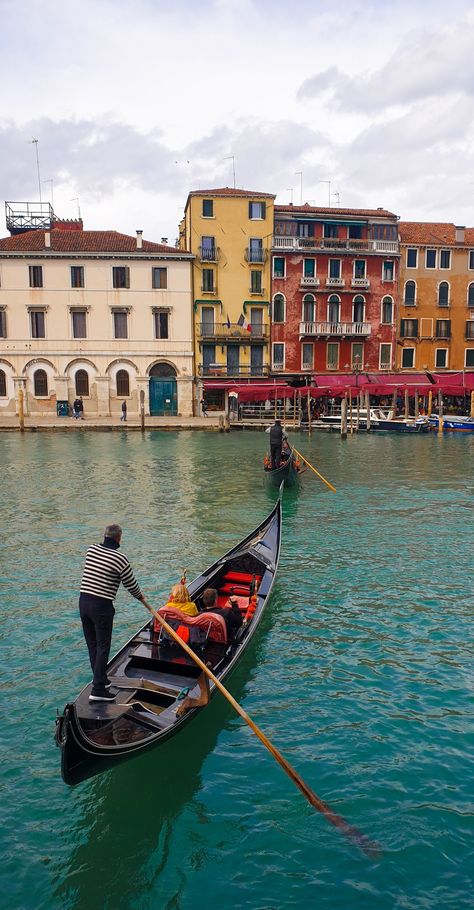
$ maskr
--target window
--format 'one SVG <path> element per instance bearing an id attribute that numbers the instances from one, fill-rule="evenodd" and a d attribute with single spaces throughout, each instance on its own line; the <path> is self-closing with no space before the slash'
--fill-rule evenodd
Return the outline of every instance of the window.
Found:
<path id="1" fill-rule="evenodd" d="M 405 286 L 404 297 L 404 304 L 407 306 L 414 306 L 416 302 L 416 285 L 414 281 L 411 280 L 406 282 Z"/>
<path id="2" fill-rule="evenodd" d="M 413 368 L 415 364 L 415 348 L 405 348 L 402 352 L 402 361 L 401 366 L 408 369 Z"/>
<path id="3" fill-rule="evenodd" d="M 261 294 L 263 289 L 262 288 L 262 271 L 258 270 L 251 270 L 250 274 L 251 276 L 251 284 L 250 289 L 251 293 L 256 294 Z"/>
<path id="4" fill-rule="evenodd" d="M 126 311 L 114 311 L 113 314 L 114 338 L 117 339 L 128 339 L 128 315 Z"/>
<path id="5" fill-rule="evenodd" d="M 316 260 L 312 258 L 305 258 L 303 261 L 303 274 L 305 278 L 315 278 L 316 272 Z"/>
<path id="6" fill-rule="evenodd" d="M 301 238 L 306 238 L 314 236 L 314 222 L 298 222 L 297 227 L 297 236 Z"/>
<path id="7" fill-rule="evenodd" d="M 391 260 L 387 260 L 383 262 L 382 281 L 390 281 L 390 282 L 394 280 L 394 262 Z"/>
<path id="8" fill-rule="evenodd" d="M 362 225 L 349 225 L 348 230 L 348 239 L 362 239 Z"/>
<path id="9" fill-rule="evenodd" d="M 468 287 L 468 298 L 467 303 L 468 307 L 474 307 L 474 283 L 471 283 Z"/>
<path id="10" fill-rule="evenodd" d="M 7 336 L 6 323 L 6 314 L 4 309 L 0 309 L 0 338 L 6 338 Z"/>
<path id="11" fill-rule="evenodd" d="M 252 263 L 263 263 L 264 259 L 263 243 L 262 239 L 258 238 L 250 238 L 249 244 L 248 257 L 248 261 Z"/>
<path id="12" fill-rule="evenodd" d="M 202 273 L 202 291 L 205 292 L 210 293 L 214 292 L 214 270 L 207 268 L 203 268 Z"/>
<path id="13" fill-rule="evenodd" d="M 466 322 L 466 330 L 465 335 L 466 339 L 474 339 L 474 320 L 469 320 L 467 321 Z"/>
<path id="14" fill-rule="evenodd" d="M 425 260 L 425 265 L 427 269 L 435 269 L 436 267 L 437 253 L 436 249 L 426 249 Z"/>
<path id="15" fill-rule="evenodd" d="M 465 367 L 474 367 L 474 348 L 472 349 L 466 349 L 465 352 Z"/>
<path id="16" fill-rule="evenodd" d="M 329 279 L 340 279 L 341 275 L 341 260 L 337 259 L 329 259 Z"/>
<path id="17" fill-rule="evenodd" d="M 435 338 L 451 338 L 451 320 L 436 320 L 436 331 Z"/>
<path id="18" fill-rule="evenodd" d="M 351 365 L 353 370 L 362 369 L 364 365 L 363 361 L 364 347 L 362 343 L 358 342 L 352 344 L 351 349 Z"/>
<path id="19" fill-rule="evenodd" d="M 6 378 L 6 374 L 4 370 L 0 369 L 0 397 L 6 397 L 7 393 Z"/>
<path id="20" fill-rule="evenodd" d="M 364 322 L 365 298 L 361 295 L 357 295 L 353 301 L 353 322 L 359 324 Z"/>
<path id="21" fill-rule="evenodd" d="M 152 289 L 167 289 L 167 267 L 152 267 Z"/>
<path id="22" fill-rule="evenodd" d="M 33 376 L 34 386 L 34 393 L 35 397 L 48 397 L 48 386 L 47 375 L 44 369 L 40 369 L 35 371 Z"/>
<path id="23" fill-rule="evenodd" d="M 474 270 L 474 250 L 470 250 L 468 254 L 468 267 L 470 270 Z"/>
<path id="24" fill-rule="evenodd" d="M 435 349 L 435 368 L 439 368 L 442 369 L 447 367 L 448 363 L 448 349 Z"/>
<path id="25" fill-rule="evenodd" d="M 272 355 L 273 369 L 278 370 L 284 370 L 285 352 L 285 347 L 284 343 L 273 343 L 272 348 Z"/>
<path id="26" fill-rule="evenodd" d="M 160 310 L 154 312 L 154 327 L 155 339 L 169 339 L 169 313 L 165 311 L 158 311 Z"/>
<path id="27" fill-rule="evenodd" d="M 201 241 L 201 259 L 205 261 L 215 261 L 216 257 L 215 239 L 214 236 L 202 236 Z"/>
<path id="28" fill-rule="evenodd" d="M 78 339 L 84 339 L 87 337 L 86 328 L 86 310 L 72 310 L 72 330 L 73 338 Z"/>
<path id="29" fill-rule="evenodd" d="M 406 264 L 407 268 L 417 268 L 418 262 L 418 248 L 408 248 L 406 252 Z"/>
<path id="30" fill-rule="evenodd" d="M 113 276 L 113 288 L 118 289 L 125 289 L 130 287 L 129 272 L 129 268 L 124 266 L 117 266 L 112 268 Z"/>
<path id="31" fill-rule="evenodd" d="M 285 278 L 285 257 L 273 257 L 273 278 Z"/>
<path id="32" fill-rule="evenodd" d="M 33 288 L 43 288 L 43 271 L 42 266 L 29 266 L 29 286 Z"/>
<path id="33" fill-rule="evenodd" d="M 440 269 L 450 269 L 451 265 L 451 251 L 444 249 L 440 251 Z"/>
<path id="34" fill-rule="evenodd" d="M 214 214 L 213 209 L 213 199 L 204 199 L 202 202 L 202 217 L 212 218 Z"/>
<path id="35" fill-rule="evenodd" d="M 391 353 L 392 345 L 388 343 L 381 343 L 380 346 L 380 356 L 379 360 L 380 364 L 380 369 L 391 369 Z"/>
<path id="36" fill-rule="evenodd" d="M 338 225 L 333 223 L 324 223 L 323 228 L 323 238 L 338 238 Z"/>
<path id="37" fill-rule="evenodd" d="M 327 345 L 327 369 L 333 370 L 337 370 L 339 365 L 339 343 L 329 342 Z"/>
<path id="38" fill-rule="evenodd" d="M 406 338 L 418 338 L 418 319 L 402 319 L 400 325 L 400 336 Z"/>
<path id="39" fill-rule="evenodd" d="M 71 288 L 84 288 L 84 266 L 71 266 L 70 271 L 71 284 Z"/>
<path id="40" fill-rule="evenodd" d="M 303 321 L 310 323 L 314 321 L 315 309 L 315 297 L 311 294 L 306 294 L 303 299 Z"/>
<path id="41" fill-rule="evenodd" d="M 76 372 L 75 377 L 75 392 L 76 396 L 89 396 L 89 378 L 88 374 L 86 370 L 81 369 Z"/>
<path id="42" fill-rule="evenodd" d="M 123 369 L 117 372 L 116 377 L 116 392 L 118 397 L 129 397 L 130 393 L 129 372 Z"/>
<path id="43" fill-rule="evenodd" d="M 331 295 L 328 300 L 328 321 L 332 324 L 339 323 L 340 305 L 340 298 L 336 295 Z"/>
<path id="44" fill-rule="evenodd" d="M 30 318 L 31 338 L 45 338 L 45 312 L 42 310 L 31 310 L 30 313 Z"/>
<path id="45" fill-rule="evenodd" d="M 265 219 L 266 213 L 266 202 L 249 202 L 249 219 L 254 220 L 261 220 Z"/>
<path id="46" fill-rule="evenodd" d="M 389 296 L 385 296 L 382 300 L 382 309 L 381 320 L 382 324 L 392 324 L 393 320 L 393 299 Z"/>
<path id="47" fill-rule="evenodd" d="M 438 289 L 438 306 L 443 307 L 447 307 L 449 304 L 449 286 L 448 282 L 440 282 Z"/>
<path id="48" fill-rule="evenodd" d="M 273 301 L 273 323 L 283 323 L 285 318 L 285 302 L 283 294 L 276 294 Z"/>
<path id="49" fill-rule="evenodd" d="M 365 279 L 366 275 L 366 260 L 354 260 L 354 278 L 359 279 Z"/>
<path id="50" fill-rule="evenodd" d="M 314 347 L 312 343 L 302 343 L 302 370 L 308 370 L 313 369 L 313 363 Z"/>

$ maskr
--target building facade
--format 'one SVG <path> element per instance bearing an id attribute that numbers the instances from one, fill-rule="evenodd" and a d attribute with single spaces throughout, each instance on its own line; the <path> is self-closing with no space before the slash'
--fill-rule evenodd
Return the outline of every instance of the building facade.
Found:
<path id="1" fill-rule="evenodd" d="M 53 228 L 29 230 L 0 240 L 0 413 L 13 414 L 18 410 L 18 390 L 23 389 L 26 415 L 65 414 L 74 399 L 82 395 L 85 416 L 119 416 L 123 400 L 131 417 L 139 414 L 142 402 L 146 413 L 153 415 L 193 414 L 192 392 L 194 368 L 192 329 L 191 283 L 192 255 L 185 251 L 144 240 L 140 230 L 135 238 L 112 231 L 83 231 L 82 222 L 60 224 L 57 220 Z"/>
<path id="2" fill-rule="evenodd" d="M 196 395 L 199 403 L 206 388 L 206 379 L 216 387 L 207 397 L 208 405 L 224 409 L 224 394 L 219 392 L 219 381 L 231 378 L 254 379 L 268 375 L 270 367 L 270 255 L 273 226 L 274 195 L 237 189 L 223 188 L 190 192 L 180 227 L 180 247 L 193 252 L 193 288 L 194 338 L 197 384 Z"/>
<path id="3" fill-rule="evenodd" d="M 401 222 L 399 226 L 401 245 L 400 297 L 397 353 L 397 366 L 402 370 L 443 370 L 460 371 L 474 368 L 474 230 L 448 223 Z"/>
<path id="4" fill-rule="evenodd" d="M 275 206 L 272 248 L 272 328 L 271 333 L 272 373 L 304 378 L 313 373 L 391 370 L 394 364 L 399 255 L 397 216 L 383 209 L 369 210 L 318 208 L 306 204 L 302 206 Z"/>

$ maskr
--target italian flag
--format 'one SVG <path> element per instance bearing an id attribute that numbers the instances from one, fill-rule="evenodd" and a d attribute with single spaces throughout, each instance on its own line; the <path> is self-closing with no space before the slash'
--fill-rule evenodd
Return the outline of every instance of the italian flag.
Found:
<path id="1" fill-rule="evenodd" d="M 251 330 L 251 326 L 243 314 L 239 317 L 238 321 L 238 325 L 246 330 L 250 332 Z"/>

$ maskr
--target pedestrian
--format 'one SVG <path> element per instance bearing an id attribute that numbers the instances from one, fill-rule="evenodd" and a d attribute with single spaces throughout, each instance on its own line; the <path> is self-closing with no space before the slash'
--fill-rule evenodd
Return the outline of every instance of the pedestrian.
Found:
<path id="1" fill-rule="evenodd" d="M 80 418 L 81 408 L 81 402 L 79 398 L 76 398 L 73 403 L 73 418 L 78 419 Z"/>
<path id="2" fill-rule="evenodd" d="M 127 406 L 126 401 L 123 401 L 121 408 L 121 415 L 120 420 L 124 422 L 127 420 Z"/>
<path id="3" fill-rule="evenodd" d="M 207 406 L 204 396 L 201 400 L 201 402 L 202 416 L 205 417 L 207 416 Z"/>
<path id="4" fill-rule="evenodd" d="M 118 552 L 122 535 L 122 528 L 116 524 L 106 526 L 103 544 L 93 544 L 87 551 L 80 589 L 79 608 L 85 640 L 88 648 L 93 677 L 92 688 L 89 697 L 89 701 L 113 702 L 117 695 L 110 692 L 111 684 L 106 672 L 110 650 L 114 615 L 115 611 L 113 602 L 121 582 L 126 587 L 132 596 L 141 601 L 152 614 L 154 610 L 148 603 L 141 591 L 128 559 L 125 554 Z"/>

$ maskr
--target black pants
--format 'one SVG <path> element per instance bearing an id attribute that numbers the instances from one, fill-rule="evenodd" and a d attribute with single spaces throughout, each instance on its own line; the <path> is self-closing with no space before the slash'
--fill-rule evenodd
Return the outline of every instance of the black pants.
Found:
<path id="1" fill-rule="evenodd" d="M 278 468 L 280 466 L 282 447 L 281 443 L 276 445 L 271 445 L 270 448 L 271 457 L 272 469 Z"/>
<path id="2" fill-rule="evenodd" d="M 106 669 L 110 652 L 113 622 L 115 611 L 112 600 L 107 599 L 88 594 L 80 593 L 79 607 L 84 635 L 88 649 L 91 666 L 93 673 L 93 688 L 100 690 L 104 688 L 106 681 Z"/>

